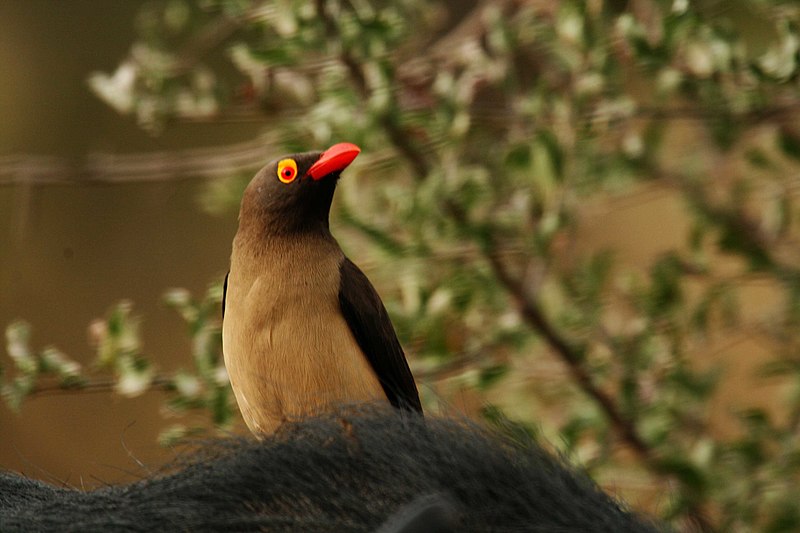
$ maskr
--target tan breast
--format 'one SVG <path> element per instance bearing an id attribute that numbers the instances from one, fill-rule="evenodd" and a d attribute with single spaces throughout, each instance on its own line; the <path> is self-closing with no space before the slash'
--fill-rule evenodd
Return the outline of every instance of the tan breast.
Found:
<path id="1" fill-rule="evenodd" d="M 266 253 L 255 253 L 249 242 L 237 235 L 232 256 L 223 327 L 223 353 L 233 389 L 245 422 L 254 433 L 270 433 L 285 420 L 323 410 L 332 403 L 386 399 L 384 392 L 340 312 L 338 299 L 339 267 L 344 256 L 333 238 L 296 242 L 273 241 Z"/>

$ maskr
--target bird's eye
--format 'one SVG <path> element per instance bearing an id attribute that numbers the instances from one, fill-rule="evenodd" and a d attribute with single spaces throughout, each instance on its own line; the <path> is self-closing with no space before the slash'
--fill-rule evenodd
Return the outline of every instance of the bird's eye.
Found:
<path id="1" fill-rule="evenodd" d="M 281 182 L 286 183 L 291 183 L 296 177 L 298 172 L 297 167 L 295 160 L 291 159 L 286 159 L 279 161 L 278 166 L 277 175 Z"/>

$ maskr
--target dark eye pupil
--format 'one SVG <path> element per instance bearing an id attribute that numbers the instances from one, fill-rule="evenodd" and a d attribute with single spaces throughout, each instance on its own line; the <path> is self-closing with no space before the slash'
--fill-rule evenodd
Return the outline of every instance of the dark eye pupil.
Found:
<path id="1" fill-rule="evenodd" d="M 289 177 L 290 177 L 292 173 L 291 169 L 288 169 L 288 168 L 284 170 L 284 176 Z"/>

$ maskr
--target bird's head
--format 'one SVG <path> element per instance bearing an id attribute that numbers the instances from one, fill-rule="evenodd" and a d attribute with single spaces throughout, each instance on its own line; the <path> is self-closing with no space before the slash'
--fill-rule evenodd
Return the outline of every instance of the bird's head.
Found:
<path id="1" fill-rule="evenodd" d="M 316 151 L 283 156 L 269 163 L 256 174 L 244 192 L 240 213 L 240 225 L 252 225 L 260 232 L 271 234 L 285 234 L 310 231 L 327 230 L 329 212 L 336 184 L 341 172 L 353 161 L 360 151 L 356 145 L 349 143 L 338 143 L 322 152 Z"/>

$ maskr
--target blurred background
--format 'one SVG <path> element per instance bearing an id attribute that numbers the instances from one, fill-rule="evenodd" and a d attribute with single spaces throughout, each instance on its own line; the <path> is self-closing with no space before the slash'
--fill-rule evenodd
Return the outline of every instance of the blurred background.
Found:
<path id="1" fill-rule="evenodd" d="M 264 124 L 198 124 L 172 127 L 156 136 L 143 130 L 134 120 L 121 116 L 92 93 L 86 79 L 96 70 L 114 70 L 137 37 L 137 19 L 144 3 L 127 1 L 62 3 L 46 1 L 0 3 L 0 67 L 6 80 L 0 93 L 0 211 L 2 219 L 0 238 L 0 322 L 5 326 L 22 317 L 34 327 L 33 341 L 37 346 L 54 345 L 85 365 L 90 365 L 95 351 L 88 342 L 87 325 L 122 299 L 131 299 L 142 316 L 143 347 L 164 369 L 185 365 L 190 356 L 189 339 L 181 318 L 164 307 L 161 297 L 167 288 L 178 286 L 200 291 L 226 272 L 231 239 L 236 229 L 236 213 L 232 210 L 224 216 L 210 216 L 197 206 L 205 174 L 186 172 L 176 161 L 193 157 L 185 150 L 234 146 L 242 142 L 252 147 L 249 167 L 255 168 L 272 155 L 256 141 Z M 156 439 L 163 422 L 158 410 L 161 400 L 156 392 L 125 401 L 108 393 L 59 395 L 30 399 L 17 414 L 5 406 L 0 410 L 0 465 L 52 482 L 97 484 L 143 475 L 135 459 L 157 463 L 164 460 Z M 127 444 L 135 460 L 127 456 Z"/>
<path id="2" fill-rule="evenodd" d="M 800 168 L 800 8 L 790 1 L 585 0 L 424 1 L 72 1 L 0 2 L 0 283 L 0 324 L 6 327 L 5 350 L 0 353 L 0 467 L 58 484 L 89 488 L 148 476 L 171 459 L 181 438 L 244 433 L 222 367 L 219 343 L 221 280 L 226 272 L 241 190 L 260 166 L 281 154 L 355 141 L 363 151 L 340 183 L 331 226 L 346 252 L 376 283 L 404 345 L 428 412 L 469 417 L 536 440 L 583 466 L 604 488 L 681 529 L 795 531 L 800 527 L 800 262 L 797 208 Z"/>

